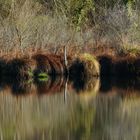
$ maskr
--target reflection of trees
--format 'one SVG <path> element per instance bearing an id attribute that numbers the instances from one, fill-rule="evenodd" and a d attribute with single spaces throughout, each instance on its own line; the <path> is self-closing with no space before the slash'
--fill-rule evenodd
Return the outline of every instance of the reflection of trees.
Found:
<path id="1" fill-rule="evenodd" d="M 139 100 L 137 101 L 133 99 L 123 99 L 118 96 L 117 98 L 117 96 L 113 98 L 108 97 L 102 98 L 104 97 L 99 97 L 96 102 L 96 113 L 95 120 L 93 128 L 94 132 L 94 139 L 99 140 L 101 139 L 106 140 L 123 140 L 127 139 L 130 140 L 135 139 L 139 139 L 140 133 L 140 129 L 139 125 L 140 119 L 140 111 L 138 110 L 139 106 Z"/>
<path id="2" fill-rule="evenodd" d="M 0 83 L 1 89 L 2 91 L 7 90 L 7 88 L 12 92 L 10 93 L 16 96 L 34 94 L 42 95 L 43 94 L 51 94 L 60 93 L 62 92 L 64 87 L 65 81 L 63 77 L 49 77 L 49 79 L 45 81 L 38 80 L 30 81 L 20 79 L 18 80 L 9 78 L 5 79 Z"/>
<path id="3" fill-rule="evenodd" d="M 117 91 L 117 95 L 119 93 L 120 95 L 120 93 L 127 96 L 129 95 L 133 95 L 132 96 L 136 94 L 139 95 L 140 89 L 140 79 L 137 77 L 124 77 L 126 76 L 119 78 L 121 77 L 112 77 L 108 76 L 110 77 L 101 77 L 101 81 L 100 79 L 101 83 L 100 92 L 106 93 L 109 92 Z"/>
<path id="4" fill-rule="evenodd" d="M 66 103 L 64 103 L 63 96 L 59 95 L 60 96 L 56 95 L 55 94 L 56 98 L 51 96 L 46 96 L 42 98 L 38 98 L 34 96 L 23 98 L 18 98 L 18 100 L 10 95 L 5 96 L 7 95 L 2 94 L 1 96 L 0 94 L 0 134 L 2 135 L 3 139 L 12 139 L 16 138 L 23 139 L 28 139 L 28 138 L 32 139 L 36 138 L 41 139 L 39 138 L 45 137 L 45 139 L 59 139 L 63 138 L 67 140 L 68 136 L 73 139 L 82 139 L 90 138 L 92 133 L 92 126 L 94 118 L 95 112 L 95 108 L 92 108 L 92 106 L 88 104 L 84 104 L 79 100 L 72 97 L 69 97 L 69 101 Z"/>
<path id="5" fill-rule="evenodd" d="M 59 134 L 65 138 L 65 139 L 69 137 L 69 139 L 78 140 L 87 140 L 92 139 L 92 133 L 93 135 L 92 126 L 93 122 L 94 124 L 95 108 L 88 104 L 88 105 L 83 104 L 78 102 L 78 103 L 75 104 L 75 107 L 70 109 L 69 115 L 67 121 L 63 123 L 61 127 L 58 128 L 58 130 L 57 134 Z"/>
<path id="6" fill-rule="evenodd" d="M 129 140 L 137 138 L 139 139 L 140 135 L 140 129 L 139 125 L 140 119 L 139 102 L 140 104 L 139 97 L 135 98 L 131 96 L 120 96 L 119 91 L 124 92 L 123 89 L 127 88 L 127 83 L 124 84 L 124 88 L 117 80 L 109 83 L 114 86 L 118 87 L 123 90 L 115 90 L 111 91 L 111 93 L 115 92 L 114 96 L 97 95 L 100 85 L 99 79 L 93 78 L 90 79 L 85 82 L 80 90 L 78 86 L 78 94 L 67 94 L 67 102 L 64 102 L 64 94 L 56 94 L 59 93 L 63 93 L 65 85 L 65 80 L 60 77 L 56 79 L 50 79 L 47 81 L 37 81 L 33 83 L 27 83 L 18 81 L 16 84 L 10 81 L 0 84 L 6 89 L 1 91 L 0 98 L 0 135 L 2 135 L 3 139 L 15 139 L 13 138 L 22 139 L 51 139 L 56 140 L 54 139 L 91 140 L 93 139 L 98 140 L 123 140 L 126 138 Z M 38 95 L 42 93 L 47 94 L 57 93 L 52 96 L 29 96 L 14 98 L 7 93 L 12 91 L 8 90 L 11 89 L 14 94 L 20 93 L 21 94 L 34 92 Z M 71 93 L 70 87 L 76 87 L 72 81 L 68 81 L 68 92 Z M 134 87 L 140 87 L 136 84 L 135 82 Z M 35 85 L 32 90 L 31 85 Z M 140 88 L 136 88 L 138 93 L 139 89 Z M 132 82 L 128 82 L 128 86 Z M 20 88 L 24 90 L 19 91 Z M 82 100 L 86 98 L 88 100 Z M 6 88 L 9 86 L 11 88 Z"/>
<path id="7" fill-rule="evenodd" d="M 96 104 L 96 113 L 95 120 L 93 128 L 94 134 L 94 138 L 97 140 L 103 139 L 104 140 L 109 140 L 108 134 L 107 131 L 109 125 L 113 123 L 114 124 L 116 120 L 115 120 L 118 114 L 117 115 L 118 111 L 117 113 L 119 107 L 120 101 L 122 99 L 117 99 L 116 97 L 112 98 L 104 97 L 99 97 L 98 99 L 97 97 Z"/>
<path id="8" fill-rule="evenodd" d="M 100 87 L 100 82 L 99 78 L 93 77 L 86 79 L 80 79 L 72 81 L 70 81 L 63 76 L 49 76 L 49 78 L 45 80 L 39 79 L 32 79 L 28 80 L 18 79 L 19 80 L 15 79 L 8 78 L 10 77 L 1 80 L 0 83 L 1 89 L 4 90 L 7 88 L 9 88 L 10 89 L 12 94 L 17 96 L 22 95 L 36 94 L 40 95 L 45 94 L 49 95 L 49 94 L 53 95 L 52 94 L 64 93 L 63 92 L 65 88 L 65 91 L 73 89 L 76 93 L 81 94 L 89 95 L 93 96 L 93 93 L 95 96 Z"/>
<path id="9" fill-rule="evenodd" d="M 64 102 L 63 94 L 56 94 L 52 96 L 43 96 L 39 97 L 33 96 L 28 96 L 24 98 L 13 98 L 13 96 L 5 94 L 0 94 L 0 135 L 5 139 L 12 139 L 16 138 L 23 139 L 42 139 L 44 138 L 49 140 L 53 139 L 57 139 L 87 140 L 93 140 L 91 139 L 100 140 L 100 139 L 107 140 L 123 140 L 126 138 L 129 140 L 137 138 L 139 139 L 140 132 L 139 121 L 140 123 L 139 99 L 126 98 L 122 98 L 119 96 L 109 97 L 111 96 L 99 96 L 88 101 L 82 100 L 77 95 L 71 94 L 68 95 L 67 102 Z"/>

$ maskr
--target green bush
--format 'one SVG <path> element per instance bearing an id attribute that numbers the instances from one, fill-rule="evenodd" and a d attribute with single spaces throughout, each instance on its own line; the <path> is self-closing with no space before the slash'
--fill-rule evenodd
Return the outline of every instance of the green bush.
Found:
<path id="1" fill-rule="evenodd" d="M 0 16 L 3 18 L 8 16 L 10 11 L 11 1 L 12 0 L 0 0 Z"/>
<path id="2" fill-rule="evenodd" d="M 47 2 L 49 6 L 48 5 L 49 9 L 51 9 L 54 13 L 52 14 L 58 14 L 60 17 L 62 14 L 68 19 L 68 23 L 73 26 L 73 25 L 77 27 L 78 28 L 84 25 L 88 20 L 88 14 L 89 12 L 94 10 L 94 2 L 91 0 L 58 0 L 52 1 L 52 0 L 49 2 Z M 53 7 L 51 6 L 54 5 Z"/>
<path id="3" fill-rule="evenodd" d="M 77 1 L 73 0 L 70 0 L 70 4 L 68 16 L 73 24 L 77 26 L 77 27 L 81 27 L 84 23 L 85 25 L 85 22 L 88 22 L 88 13 L 94 10 L 94 5 L 92 1 L 93 0 L 81 0 Z"/>

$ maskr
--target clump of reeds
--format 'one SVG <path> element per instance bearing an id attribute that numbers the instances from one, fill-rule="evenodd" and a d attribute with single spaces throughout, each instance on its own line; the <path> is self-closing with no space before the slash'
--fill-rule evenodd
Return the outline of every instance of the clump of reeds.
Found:
<path id="1" fill-rule="evenodd" d="M 83 65 L 84 63 L 85 69 L 88 75 L 95 76 L 99 76 L 100 72 L 100 66 L 96 58 L 96 57 L 93 56 L 89 54 L 86 53 L 80 56 L 81 63 L 82 61 Z"/>
<path id="2" fill-rule="evenodd" d="M 37 66 L 35 70 L 35 74 L 42 72 L 44 72 L 50 75 L 63 75 L 65 72 L 64 60 L 62 56 L 61 55 L 47 54 L 36 54 L 35 56 L 34 54 L 32 58 L 36 61 Z"/>
<path id="3" fill-rule="evenodd" d="M 28 72 L 30 68 L 30 64 L 28 59 L 20 58 L 16 58 L 12 59 L 8 61 L 7 62 L 5 67 L 4 68 L 3 72 L 5 76 L 13 78 L 27 78 L 28 76 Z"/>
<path id="4" fill-rule="evenodd" d="M 6 66 L 6 60 L 2 58 L 0 58 L 0 74 L 1 78 L 2 78 L 4 70 L 4 69 Z"/>
<path id="5" fill-rule="evenodd" d="M 98 59 L 98 60 L 100 64 L 100 73 L 102 77 L 103 75 L 106 76 L 111 75 L 112 71 L 112 65 L 113 61 L 112 63 L 112 57 L 108 55 L 101 55 L 103 56 L 99 56 Z"/>
<path id="6" fill-rule="evenodd" d="M 80 55 L 77 59 L 76 57 L 76 60 L 74 60 L 69 68 L 69 73 L 71 77 L 85 79 L 88 77 L 95 76 L 99 76 L 100 74 L 100 67 L 98 61 L 97 62 L 96 58 L 89 54 L 82 54 L 84 55 Z"/>
<path id="7" fill-rule="evenodd" d="M 135 76 L 139 76 L 140 74 L 140 60 L 139 58 L 131 57 L 124 57 L 126 58 L 121 58 L 116 60 L 115 63 L 115 75 L 118 76 L 129 76 L 127 77 Z"/>
<path id="8" fill-rule="evenodd" d="M 101 70 L 101 76 L 119 76 L 119 77 L 123 76 L 128 77 L 135 76 L 139 76 L 140 74 L 140 59 L 139 57 L 129 56 L 118 57 L 109 55 L 101 55 L 103 56 L 99 56 L 98 59 L 100 64 Z"/>
<path id="9" fill-rule="evenodd" d="M 29 57 L 28 55 L 26 56 L 22 55 L 24 56 L 18 57 L 20 56 L 10 57 L 8 54 L 8 58 L 4 57 L 0 59 L 0 74 L 3 75 L 5 76 L 3 77 L 10 77 L 16 79 L 20 79 L 25 78 L 23 79 L 35 78 L 35 79 L 40 75 L 50 75 L 52 76 L 61 75 L 65 74 L 66 68 L 64 64 L 64 57 L 61 55 L 49 54 L 38 53 L 34 54 L 31 54 L 33 55 Z M 71 60 L 71 57 L 68 57 L 68 61 Z"/>
<path id="10" fill-rule="evenodd" d="M 1 73 L 5 76 L 9 76 L 15 78 L 29 78 L 31 76 L 37 76 L 41 73 L 45 73 L 49 75 L 63 75 L 64 71 L 65 73 L 64 61 L 62 56 L 61 55 L 47 54 L 40 53 L 38 54 L 33 54 L 33 56 L 27 57 L 24 56 L 12 58 L 2 59 L 0 61 L 0 69 L 1 67 L 0 73 Z"/>

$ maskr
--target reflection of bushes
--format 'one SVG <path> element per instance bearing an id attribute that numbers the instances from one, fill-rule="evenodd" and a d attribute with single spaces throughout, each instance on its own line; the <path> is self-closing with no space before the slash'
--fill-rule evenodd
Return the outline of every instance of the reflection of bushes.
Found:
<path id="1" fill-rule="evenodd" d="M 0 124 L 1 128 L 0 132 L 2 136 L 3 134 L 3 139 L 13 139 L 18 137 L 19 138 L 24 140 L 25 139 L 37 139 L 35 138 L 41 139 L 44 135 L 44 138 L 49 140 L 53 138 L 54 139 L 60 139 L 62 138 L 67 139 L 69 133 L 70 138 L 73 139 L 90 138 L 92 134 L 92 126 L 94 119 L 95 112 L 95 108 L 88 104 L 84 104 L 80 101 L 78 99 L 76 100 L 70 97 L 69 96 L 70 102 L 67 103 L 69 104 L 65 104 L 63 100 L 63 96 L 59 95 L 58 96 L 56 95 L 57 98 L 47 97 L 39 98 L 34 96 L 25 98 L 14 98 L 10 95 L 6 95 L 2 94 L 0 96 Z"/>
<path id="2" fill-rule="evenodd" d="M 98 93 L 98 91 L 100 87 L 100 82 L 99 78 L 93 77 L 92 77 L 85 79 L 86 78 L 80 79 L 82 78 L 78 78 L 72 79 L 70 80 L 72 84 L 73 89 L 78 93 L 80 94 L 81 93 L 88 94 L 93 93 L 94 94 Z"/>
<path id="3" fill-rule="evenodd" d="M 9 89 L 11 95 L 12 94 L 16 96 L 23 96 L 32 94 L 35 95 L 35 94 L 38 95 L 47 94 L 45 95 L 51 94 L 49 95 L 60 93 L 62 93 L 64 88 L 65 82 L 65 78 L 61 76 L 54 77 L 50 76 L 49 77 L 47 80 L 41 80 L 37 78 L 33 79 L 26 79 L 20 78 L 22 79 L 16 79 L 9 77 L 3 77 L 0 82 L 1 90 L 4 91 L 8 89 Z"/>
<path id="4" fill-rule="evenodd" d="M 63 90 L 65 82 L 64 78 L 65 80 L 65 78 L 61 76 L 58 76 L 54 77 L 48 77 L 50 78 L 46 81 L 40 81 L 37 79 L 35 80 L 35 84 L 37 91 L 37 93 L 41 95 L 42 94 L 52 94 L 61 93 Z"/>
<path id="5" fill-rule="evenodd" d="M 140 88 L 140 79 L 137 77 L 126 77 L 120 76 L 122 77 L 115 76 L 111 76 L 107 77 L 109 76 L 105 77 L 104 76 L 100 78 L 102 79 L 100 80 L 101 82 L 100 92 L 106 93 L 110 93 L 115 92 L 120 95 L 125 96 L 135 96 L 135 95 L 139 96 Z"/>
<path id="6" fill-rule="evenodd" d="M 89 105 L 85 106 L 87 105 L 78 104 L 76 110 L 71 114 L 69 120 L 68 118 L 67 125 L 69 126 L 68 131 L 70 131 L 70 133 L 75 140 L 82 140 L 80 139 L 84 140 L 91 139 L 93 138 L 93 128 L 92 130 L 93 126 L 95 117 L 95 108 Z"/>
<path id="7" fill-rule="evenodd" d="M 97 91 L 99 87 L 95 87 L 98 85 L 96 85 L 98 82 L 98 78 L 97 78 L 99 75 L 100 74 L 99 65 L 96 59 L 97 58 L 95 58 L 88 54 L 83 54 L 85 55 L 82 55 L 72 62 L 72 63 L 69 69 L 70 80 L 72 81 L 73 87 L 77 92 L 84 91 L 90 91 L 95 89 L 96 88 L 97 88 Z"/>
<path id="8" fill-rule="evenodd" d="M 95 107 L 94 107 L 90 104 L 89 103 L 85 104 L 81 102 L 77 101 L 75 103 L 74 101 L 70 107 L 69 105 L 68 114 L 64 115 L 67 117 L 61 116 L 59 121 L 60 121 L 58 126 L 55 124 L 53 127 L 52 132 L 53 136 L 52 136 L 54 139 L 56 135 L 58 140 L 60 138 L 62 138 L 67 139 L 69 135 L 69 139 L 78 140 L 87 140 L 93 139 L 93 133 L 94 133 L 92 128 L 93 128 L 94 121 L 95 117 Z"/>

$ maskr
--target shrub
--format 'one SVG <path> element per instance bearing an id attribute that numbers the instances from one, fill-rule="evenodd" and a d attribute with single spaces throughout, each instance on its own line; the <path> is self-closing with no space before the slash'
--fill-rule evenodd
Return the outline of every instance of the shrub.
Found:
<path id="1" fill-rule="evenodd" d="M 98 61 L 97 62 L 96 58 L 89 54 L 85 54 L 80 56 L 75 60 L 74 60 L 69 69 L 70 75 L 72 80 L 73 78 L 82 79 L 84 80 L 82 81 L 87 81 L 85 80 L 92 76 L 99 76 L 100 72 L 100 67 Z"/>

